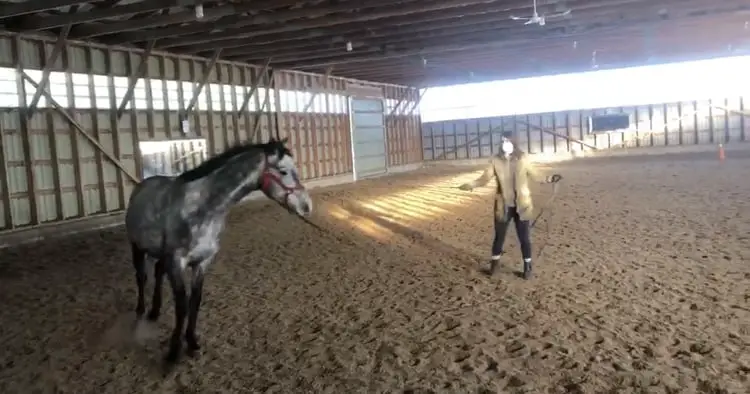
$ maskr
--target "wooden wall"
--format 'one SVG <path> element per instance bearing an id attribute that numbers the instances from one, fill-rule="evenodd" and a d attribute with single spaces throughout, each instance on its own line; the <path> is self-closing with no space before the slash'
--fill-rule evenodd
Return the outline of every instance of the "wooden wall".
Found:
<path id="1" fill-rule="evenodd" d="M 281 138 L 288 136 L 304 180 L 310 180 L 351 173 L 352 167 L 348 98 L 353 94 L 351 86 L 368 86 L 381 92 L 387 107 L 388 165 L 396 166 L 420 162 L 422 153 L 418 111 L 409 111 L 419 95 L 417 89 L 405 86 L 387 85 L 305 73 L 266 69 L 258 66 L 157 52 L 150 53 L 145 60 L 143 50 L 70 41 L 59 44 L 59 57 L 51 57 L 57 44 L 55 38 L 0 32 L 0 163 L 0 231 L 9 231 L 117 213 L 124 210 L 133 185 L 143 175 L 145 153 L 146 163 L 159 163 L 158 168 L 172 167 L 172 173 L 194 167 L 207 157 L 239 141 L 268 139 L 277 129 Z M 37 85 L 46 85 L 33 111 L 29 107 L 35 99 Z M 143 142 L 157 143 L 144 148 Z"/>
<path id="2" fill-rule="evenodd" d="M 627 107 L 588 109 L 551 113 L 544 113 L 423 123 L 424 161 L 465 159 L 485 157 L 498 152 L 503 133 L 511 133 L 516 136 L 523 150 L 533 154 L 553 154 L 595 149 L 606 150 L 627 148 L 728 143 L 746 141 L 750 138 L 750 114 L 742 97 L 725 98 Z M 589 116 L 614 113 L 629 114 L 630 128 L 603 133 L 589 133 L 588 121 Z"/>

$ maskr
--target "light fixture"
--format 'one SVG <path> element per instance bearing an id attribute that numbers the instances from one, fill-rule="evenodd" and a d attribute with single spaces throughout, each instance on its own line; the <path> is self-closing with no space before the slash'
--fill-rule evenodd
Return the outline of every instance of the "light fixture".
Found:
<path id="1" fill-rule="evenodd" d="M 346 44 L 346 50 L 347 52 L 351 52 L 353 50 L 353 46 L 351 41 L 348 41 Z"/>
<path id="2" fill-rule="evenodd" d="M 576 49 L 578 44 L 577 41 L 573 41 L 573 48 Z"/>
<path id="3" fill-rule="evenodd" d="M 197 20 L 200 20 L 204 18 L 204 12 L 202 4 L 197 4 L 195 7 L 195 15 Z"/>

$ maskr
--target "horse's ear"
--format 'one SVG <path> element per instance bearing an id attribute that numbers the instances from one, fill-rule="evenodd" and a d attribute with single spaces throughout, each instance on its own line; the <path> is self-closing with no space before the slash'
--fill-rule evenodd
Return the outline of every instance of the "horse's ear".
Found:
<path id="1" fill-rule="evenodd" d="M 274 143 L 276 141 L 274 137 L 272 136 L 271 136 L 268 142 L 269 143 Z"/>
<path id="2" fill-rule="evenodd" d="M 287 143 L 289 139 L 288 137 L 284 137 L 284 138 L 280 140 L 281 143 L 285 145 L 287 144 L 285 143 Z"/>

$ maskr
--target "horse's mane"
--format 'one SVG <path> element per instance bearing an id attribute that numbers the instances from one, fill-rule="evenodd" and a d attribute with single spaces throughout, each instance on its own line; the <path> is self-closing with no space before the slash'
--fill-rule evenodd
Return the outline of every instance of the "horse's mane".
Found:
<path id="1" fill-rule="evenodd" d="M 267 155 L 275 154 L 279 157 L 286 155 L 291 156 L 291 152 L 286 147 L 283 141 L 273 140 L 265 143 L 252 143 L 248 142 L 236 144 L 217 155 L 211 157 L 198 166 L 179 175 L 178 179 L 186 182 L 190 182 L 207 176 L 223 166 L 235 157 L 242 154 L 250 152 L 257 153 L 263 153 Z"/>

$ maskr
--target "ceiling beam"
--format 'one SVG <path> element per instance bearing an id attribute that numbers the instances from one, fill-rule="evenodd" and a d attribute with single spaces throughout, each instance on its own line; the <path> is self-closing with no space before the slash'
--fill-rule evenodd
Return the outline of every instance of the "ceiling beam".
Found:
<path id="1" fill-rule="evenodd" d="M 623 40 L 611 44 L 618 44 L 617 50 L 597 51 L 596 62 L 592 62 L 593 45 L 575 50 L 569 47 L 545 47 L 517 49 L 500 53 L 485 53 L 478 51 L 461 52 L 461 57 L 437 57 L 429 59 L 426 64 L 415 58 L 404 58 L 392 63 L 371 63 L 338 68 L 335 72 L 345 75 L 368 73 L 373 74 L 403 75 L 424 73 L 433 70 L 445 70 L 460 71 L 467 74 L 518 67 L 523 63 L 527 65 L 522 67 L 534 68 L 566 62 L 578 64 L 589 69 L 594 65 L 603 65 L 622 62 L 635 57 L 647 59 L 651 58 L 658 59 L 669 54 L 680 53 L 698 56 L 702 53 L 727 56 L 738 55 L 730 52 L 727 47 L 709 41 L 697 43 L 685 42 L 660 45 L 651 49 L 643 44 L 637 44 Z"/>
<path id="2" fill-rule="evenodd" d="M 515 38 L 538 39 L 557 35 L 561 33 L 561 29 L 553 29 L 542 31 L 536 31 L 531 34 L 510 34 L 517 31 L 515 29 L 501 28 L 491 24 L 486 24 L 458 29 L 437 30 L 434 34 L 417 34 L 410 36 L 389 37 L 352 41 L 353 51 L 357 52 L 370 51 L 374 52 L 381 51 L 383 46 L 393 46 L 398 44 L 413 43 L 442 38 L 453 38 L 464 35 L 471 36 L 481 32 L 494 34 L 509 39 Z M 345 41 L 334 43 L 326 43 L 310 46 L 309 42 L 290 48 L 284 46 L 277 49 L 273 49 L 266 47 L 252 51 L 247 50 L 230 52 L 224 57 L 230 59 L 240 59 L 244 61 L 251 61 L 272 56 L 280 58 L 293 58 L 318 55 L 333 55 L 347 53 Z"/>
<path id="3" fill-rule="evenodd" d="M 212 42 L 201 46 L 195 45 L 189 49 L 191 52 L 212 51 L 215 45 L 222 45 L 223 49 L 242 46 L 248 43 L 248 38 L 253 38 L 255 42 L 272 42 L 291 39 L 311 39 L 320 37 L 330 33 L 330 28 L 335 27 L 337 33 L 347 31 L 361 31 L 365 26 L 359 22 L 349 22 L 331 25 L 327 21 L 323 27 L 314 28 L 307 25 L 300 26 L 298 23 L 290 24 L 296 27 L 290 30 L 287 25 L 282 32 L 254 27 L 250 29 L 238 29 L 233 31 L 224 39 L 218 42 L 216 36 L 211 36 Z M 438 17 L 442 19 L 460 17 L 458 16 L 495 11 L 501 8 L 490 3 L 457 8 L 423 14 L 418 19 L 411 15 L 400 17 L 387 18 L 387 23 L 367 23 L 367 29 L 379 28 L 408 23 L 423 23 L 425 16 Z M 148 37 L 162 38 L 187 36 L 182 39 L 192 39 L 199 36 L 205 40 L 205 33 L 210 31 L 215 27 L 199 26 L 193 25 L 159 29 L 138 34 L 123 34 L 113 39 L 119 43 L 144 41 Z M 359 5 L 365 7 L 372 7 L 372 3 L 359 0 L 355 1 L 348 1 L 349 8 Z M 385 2 L 379 2 L 377 6 L 400 4 L 400 0 Z M 501 9 L 508 8 L 504 5 Z M 326 18 L 318 18 L 322 20 Z"/>
<path id="4" fill-rule="evenodd" d="M 194 48 L 195 51 L 211 51 L 220 44 L 224 48 L 241 46 L 248 42 L 248 38 L 266 37 L 270 35 L 299 31 L 298 35 L 314 38 L 325 34 L 313 29 L 324 27 L 338 27 L 358 30 L 363 28 L 362 22 L 384 19 L 380 24 L 368 23 L 366 27 L 370 29 L 387 27 L 399 24 L 421 23 L 492 12 L 507 11 L 511 9 L 523 10 L 531 8 L 528 0 L 516 0 L 512 3 L 487 0 L 465 0 L 459 3 L 433 2 L 431 7 L 426 7 L 423 2 L 413 8 L 405 10 L 401 1 L 381 0 L 376 7 L 398 5 L 386 10 L 377 8 L 367 12 L 366 16 L 356 14 L 325 17 L 285 24 L 281 26 L 268 28 L 234 29 L 211 35 L 201 34 L 211 30 L 203 26 L 190 26 L 159 29 L 152 32 L 141 32 L 137 35 L 130 35 L 117 39 L 118 43 L 129 41 L 135 42 L 151 38 L 163 38 L 171 36 L 181 36 L 182 38 L 171 41 L 162 41 L 163 48 L 207 43 L 202 47 Z M 337 9 L 373 8 L 372 2 L 359 0 L 351 0 L 343 3 L 349 7 L 337 6 Z M 647 0 L 610 0 L 610 4 L 624 4 L 643 3 Z M 325 10 L 331 10 L 330 5 L 326 8 L 306 8 L 312 12 L 323 15 Z M 590 5 L 592 0 L 576 0 L 582 2 L 578 7 Z M 231 40 L 231 45 L 225 46 L 217 40 Z"/>
<path id="5" fill-rule="evenodd" d="M 510 4 L 499 6 L 488 4 L 456 8 L 440 11 L 426 12 L 376 20 L 363 26 L 361 22 L 347 22 L 339 25 L 323 26 L 323 21 L 311 21 L 303 26 L 293 23 L 283 27 L 288 34 L 271 34 L 277 31 L 257 28 L 251 31 L 243 30 L 238 31 L 239 38 L 224 31 L 223 36 L 200 35 L 184 37 L 163 45 L 172 47 L 185 44 L 186 48 L 179 50 L 192 53 L 209 52 L 218 47 L 226 49 L 261 44 L 271 44 L 276 47 L 275 40 L 290 40 L 289 29 L 312 28 L 311 23 L 315 23 L 317 30 L 301 31 L 297 37 L 301 39 L 308 39 L 310 43 L 318 43 L 327 39 L 340 41 L 362 39 L 380 34 L 393 35 L 399 30 L 405 34 L 434 29 L 472 25 L 483 23 L 495 23 L 529 30 L 540 29 L 535 26 L 525 27 L 520 22 L 511 20 L 509 16 L 520 13 L 509 9 Z M 651 13 L 655 19 L 662 8 L 673 12 L 671 16 L 701 7 L 706 8 L 705 0 L 683 0 L 677 9 L 672 10 L 669 4 L 648 2 L 641 0 L 619 0 L 605 3 L 599 2 L 593 3 L 589 0 L 582 0 L 569 4 L 574 11 L 573 17 L 548 20 L 546 30 L 555 25 L 570 25 L 578 21 L 583 21 L 604 16 L 613 21 L 625 19 L 627 15 L 644 14 Z M 728 3 L 747 6 L 747 2 L 736 0 L 718 0 L 722 4 Z M 639 6 L 634 8 L 635 2 L 643 3 Z M 203 44 L 194 44 L 198 42 L 207 42 Z"/>
<path id="6" fill-rule="evenodd" d="M 628 15 L 607 10 L 600 10 L 595 14 L 576 14 L 576 18 L 588 23 L 574 25 L 568 20 L 553 20 L 547 23 L 544 29 L 516 29 L 517 22 L 509 21 L 505 23 L 491 22 L 466 24 L 462 23 L 445 24 L 409 25 L 405 28 L 397 26 L 391 29 L 385 29 L 379 34 L 372 31 L 363 31 L 355 33 L 312 40 L 300 40 L 284 43 L 246 46 L 225 51 L 224 58 L 241 60 L 251 62 L 258 59 L 264 59 L 270 56 L 283 58 L 296 55 L 303 56 L 313 52 L 343 53 L 346 41 L 351 41 L 355 48 L 361 48 L 393 45 L 405 42 L 419 42 L 420 40 L 439 37 L 445 37 L 491 30 L 510 39 L 544 39 L 561 34 L 588 33 L 591 31 L 612 29 L 637 24 L 644 27 L 648 25 L 665 24 L 677 18 L 682 17 L 698 9 L 690 7 L 700 4 L 705 5 L 705 0 L 687 0 L 685 6 L 672 14 L 671 19 L 665 20 L 658 12 L 664 5 L 658 4 L 651 9 L 643 10 L 639 9 Z M 735 2 L 735 8 L 727 9 L 730 13 L 748 4 Z M 417 27 L 408 34 L 403 33 L 410 27 Z M 524 31 L 524 33 L 512 34 L 517 31 Z M 496 14 L 490 14 L 496 19 Z M 483 19 L 471 18 L 478 21 Z"/>
<path id="7" fill-rule="evenodd" d="M 583 71 L 592 69 L 592 51 L 597 50 L 596 64 L 601 68 L 609 65 L 622 63 L 637 58 L 640 64 L 662 62 L 665 57 L 683 56 L 682 58 L 693 58 L 738 55 L 730 52 L 726 46 L 709 38 L 697 40 L 692 37 L 684 37 L 670 36 L 651 46 L 640 40 L 630 40 L 620 37 L 614 37 L 607 41 L 593 42 L 584 42 L 577 49 L 567 45 L 549 45 L 534 47 L 521 47 L 501 51 L 489 52 L 478 49 L 462 51 L 457 55 L 437 55 L 428 59 L 426 65 L 416 58 L 402 58 L 394 62 L 383 61 L 341 66 L 336 68 L 336 73 L 343 75 L 381 75 L 400 76 L 417 75 L 448 70 L 468 75 L 472 73 L 479 74 L 491 71 L 503 72 L 507 69 L 528 69 L 547 68 L 561 64 L 578 64 Z M 750 45 L 750 37 L 744 41 Z"/>
<path id="8" fill-rule="evenodd" d="M 312 13 L 329 14 L 348 11 L 355 9 L 369 9 L 364 12 L 352 13 L 348 15 L 341 15 L 303 20 L 297 23 L 291 23 L 269 28 L 247 31 L 240 29 L 230 29 L 217 34 L 199 35 L 162 42 L 160 47 L 167 48 L 199 44 L 225 39 L 249 38 L 254 36 L 275 33 L 280 33 L 327 26 L 344 23 L 365 22 L 385 18 L 389 18 L 431 11 L 438 11 L 475 4 L 489 3 L 495 0 L 431 0 L 405 3 L 399 0 L 379 0 L 376 7 L 372 1 L 360 0 L 352 0 L 332 6 L 303 8 L 299 10 L 301 15 L 308 15 Z M 273 23 L 280 23 L 303 17 L 289 18 L 282 12 L 272 16 Z M 240 27 L 258 23 L 250 20 L 248 24 L 235 24 L 231 27 Z"/>
<path id="9" fill-rule="evenodd" d="M 90 2 L 91 1 L 71 0 L 27 0 L 21 2 L 13 3 L 5 2 L 0 4 L 0 19 L 5 19 L 25 15 L 44 12 L 59 8 L 78 5 Z"/>
<path id="10" fill-rule="evenodd" d="M 316 59 L 276 58 L 275 67 L 320 68 L 344 64 L 377 61 L 383 59 L 393 59 L 408 56 L 419 56 L 434 53 L 460 51 L 471 48 L 480 48 L 485 45 L 490 49 L 496 50 L 508 45 L 505 39 L 494 36 L 484 37 L 478 35 L 473 41 L 455 42 L 451 45 L 445 45 L 452 40 L 441 40 L 435 47 L 428 43 L 418 43 L 420 47 L 403 48 L 375 53 L 365 53 L 361 55 L 357 53 L 350 53 L 332 56 L 322 56 Z M 683 19 L 660 24 L 652 23 L 653 28 L 663 29 L 684 29 L 690 27 L 687 31 L 681 31 L 680 35 L 694 36 L 699 35 L 708 36 L 716 33 L 726 27 L 734 31 L 734 37 L 736 37 L 736 32 L 741 30 L 743 19 L 741 14 L 738 20 L 732 22 L 726 17 L 722 18 L 701 16 Z M 625 36 L 625 32 L 630 32 L 627 37 L 642 37 L 651 34 L 646 28 L 650 25 L 643 24 L 602 29 L 588 34 L 591 40 L 599 40 L 606 30 L 608 35 Z M 561 35 L 560 38 L 569 42 L 571 35 Z M 693 26 L 702 24 L 702 29 L 698 29 Z M 588 35 L 584 34 L 584 38 Z M 545 38 L 549 40 L 553 38 Z"/>
<path id="11" fill-rule="evenodd" d="M 534 77 L 570 73 L 593 71 L 589 64 L 563 59 L 557 61 L 540 64 L 534 64 L 521 61 L 496 63 L 495 67 L 491 69 L 478 70 L 474 73 L 445 70 L 408 70 L 396 68 L 391 71 L 376 72 L 360 71 L 354 71 L 339 75 L 345 75 L 350 78 L 401 84 L 411 86 L 431 86 L 482 82 L 486 81 Z M 724 55 L 716 52 L 706 52 L 699 54 L 681 51 L 665 54 L 657 58 L 636 54 L 631 54 L 626 57 L 606 63 L 600 63 L 597 70 L 607 70 L 653 64 L 651 65 L 715 58 Z"/>
<path id="12" fill-rule="evenodd" d="M 216 28 L 218 24 L 225 23 L 217 20 L 224 17 L 243 18 L 241 14 L 277 8 L 285 5 L 296 4 L 298 0 L 264 0 L 235 4 L 231 3 L 224 5 L 204 9 L 204 17 L 198 21 L 193 10 L 129 21 L 124 21 L 94 25 L 77 26 L 73 32 L 77 38 L 89 38 L 114 34 L 123 32 L 146 29 L 159 26 L 193 22 Z M 197 2 L 194 0 L 186 1 L 188 5 Z M 151 41 L 151 38 L 145 38 L 138 41 Z"/>
<path id="13" fill-rule="evenodd" d="M 165 38 L 190 36 L 188 35 L 199 33 L 202 40 L 208 33 L 221 28 L 222 32 L 210 35 L 212 40 L 215 35 L 222 34 L 238 27 L 253 25 L 260 25 L 284 22 L 291 19 L 298 19 L 329 12 L 339 12 L 350 9 L 354 0 L 345 2 L 350 6 L 337 5 L 333 6 L 328 5 L 316 7 L 309 7 L 277 11 L 266 14 L 248 16 L 231 14 L 216 24 L 193 24 L 185 26 L 177 26 L 144 31 L 128 34 L 120 34 L 112 38 L 113 42 L 121 43 L 138 42 L 154 39 L 161 39 L 159 48 L 170 48 L 176 39 L 169 40 Z M 301 0 L 265 0 L 262 5 L 264 9 L 277 9 L 298 4 Z M 398 0 L 381 0 L 387 2 L 394 3 Z M 362 0 L 358 0 L 361 5 L 367 3 Z M 256 4 L 254 8 L 262 8 Z M 246 5 L 242 7 L 250 7 Z"/>
<path id="14" fill-rule="evenodd" d="M 133 15 L 146 12 L 150 12 L 172 7 L 192 5 L 197 3 L 201 0 L 153 0 L 106 8 L 96 8 L 90 11 L 78 13 L 45 17 L 36 16 L 23 18 L 23 20 L 18 23 L 18 27 L 25 30 L 44 30 L 72 24 L 88 23 L 110 18 Z"/>

